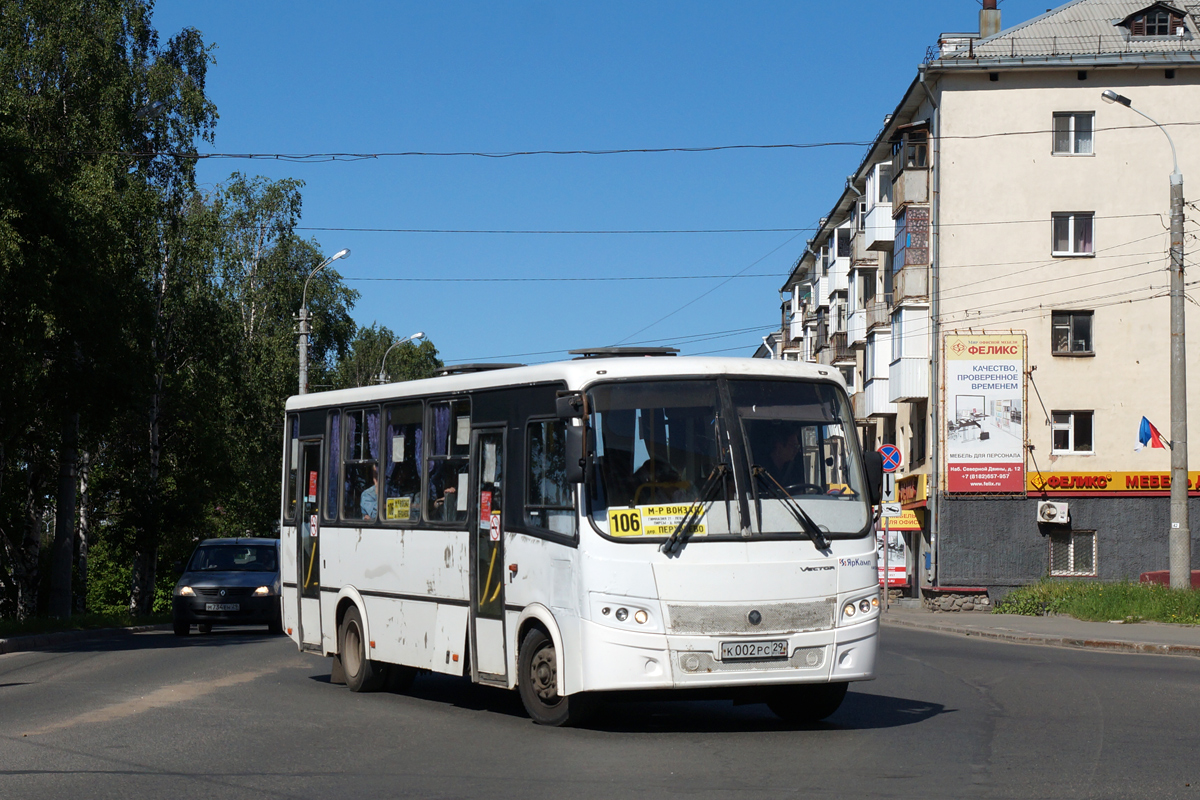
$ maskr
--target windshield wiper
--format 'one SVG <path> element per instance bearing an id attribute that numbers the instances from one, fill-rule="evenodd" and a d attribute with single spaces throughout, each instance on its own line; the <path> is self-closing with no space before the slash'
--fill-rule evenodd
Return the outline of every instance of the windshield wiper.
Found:
<path id="1" fill-rule="evenodd" d="M 716 465 L 701 488 L 699 501 L 692 505 L 687 513 L 664 543 L 660 546 L 660 550 L 669 557 L 678 555 L 693 533 L 697 524 L 704 516 L 715 499 L 717 492 L 723 485 L 725 476 L 730 470 L 724 462 Z"/>
<path id="2" fill-rule="evenodd" d="M 791 496 L 786 490 L 764 467 L 757 465 L 751 465 L 751 472 L 766 489 L 771 496 L 780 501 L 802 527 L 819 550 L 830 550 L 830 545 L 823 532 L 815 522 Z"/>

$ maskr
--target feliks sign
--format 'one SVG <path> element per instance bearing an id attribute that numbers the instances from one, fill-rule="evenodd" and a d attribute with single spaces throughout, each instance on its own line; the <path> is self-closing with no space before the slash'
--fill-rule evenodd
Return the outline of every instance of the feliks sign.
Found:
<path id="1" fill-rule="evenodd" d="M 947 453 L 947 491 L 964 493 L 1025 491 L 1024 460 L 1025 431 L 1024 427 L 1025 335 L 1011 334 L 948 334 L 944 338 L 946 447 Z"/>

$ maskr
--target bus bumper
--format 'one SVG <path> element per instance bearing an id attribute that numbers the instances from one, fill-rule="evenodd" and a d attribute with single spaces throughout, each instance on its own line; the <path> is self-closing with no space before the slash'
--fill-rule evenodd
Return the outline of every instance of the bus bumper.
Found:
<path id="1" fill-rule="evenodd" d="M 787 641 L 788 657 L 761 661 L 734 661 L 721 659 L 721 642 L 747 640 L 745 635 L 682 636 L 624 631 L 580 619 L 584 691 L 601 691 L 646 689 L 723 687 L 861 681 L 874 679 L 879 622 L 876 617 L 863 622 L 821 631 L 766 636 L 758 638 Z"/>

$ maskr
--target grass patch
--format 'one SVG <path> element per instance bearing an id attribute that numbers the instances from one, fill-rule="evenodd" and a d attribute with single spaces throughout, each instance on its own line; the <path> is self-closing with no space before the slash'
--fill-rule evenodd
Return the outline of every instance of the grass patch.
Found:
<path id="1" fill-rule="evenodd" d="M 1044 580 L 1038 583 L 1015 590 L 993 607 L 993 612 L 1036 616 L 1062 614 L 1089 621 L 1152 621 L 1172 623 L 1200 624 L 1200 590 L 1178 590 L 1155 584 L 1127 582 L 1114 583 L 1078 582 Z"/>
<path id="2" fill-rule="evenodd" d="M 67 619 L 43 617 L 30 618 L 23 621 L 10 620 L 0 620 L 0 638 L 54 632 L 126 627 L 136 625 L 158 624 L 172 621 L 170 614 L 154 614 L 142 617 L 134 617 L 127 612 L 121 613 L 94 613 L 74 615 Z"/>

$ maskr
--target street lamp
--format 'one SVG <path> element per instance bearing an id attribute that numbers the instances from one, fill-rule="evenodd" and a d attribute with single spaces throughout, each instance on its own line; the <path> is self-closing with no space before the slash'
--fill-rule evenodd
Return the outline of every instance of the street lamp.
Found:
<path id="1" fill-rule="evenodd" d="M 1106 89 L 1101 96 L 1105 102 L 1123 105 L 1148 120 L 1162 131 L 1170 144 L 1174 169 L 1170 177 L 1170 253 L 1171 257 L 1170 280 L 1170 337 L 1171 471 L 1169 549 L 1170 584 L 1174 589 L 1191 588 L 1191 549 L 1188 498 L 1189 478 L 1188 465 L 1184 295 L 1183 252 L 1184 221 L 1183 210 L 1183 176 L 1179 169 L 1175 146 L 1169 134 L 1161 124 L 1132 105 L 1130 99 Z"/>
<path id="2" fill-rule="evenodd" d="M 299 394 L 306 394 L 308 389 L 308 356 L 309 332 L 309 317 L 307 309 L 307 291 L 309 283 L 314 276 L 334 261 L 347 257 L 351 254 L 349 249 L 343 249 L 327 259 L 311 272 L 305 282 L 302 297 L 302 302 L 299 313 Z"/>
<path id="3" fill-rule="evenodd" d="M 399 340 L 394 343 L 386 350 L 381 363 L 381 368 L 377 379 L 377 383 L 382 384 L 387 382 L 387 378 L 385 378 L 385 369 L 387 357 L 395 347 L 406 342 L 413 341 L 417 341 L 425 338 L 424 332 L 417 332 L 403 339 Z"/>

